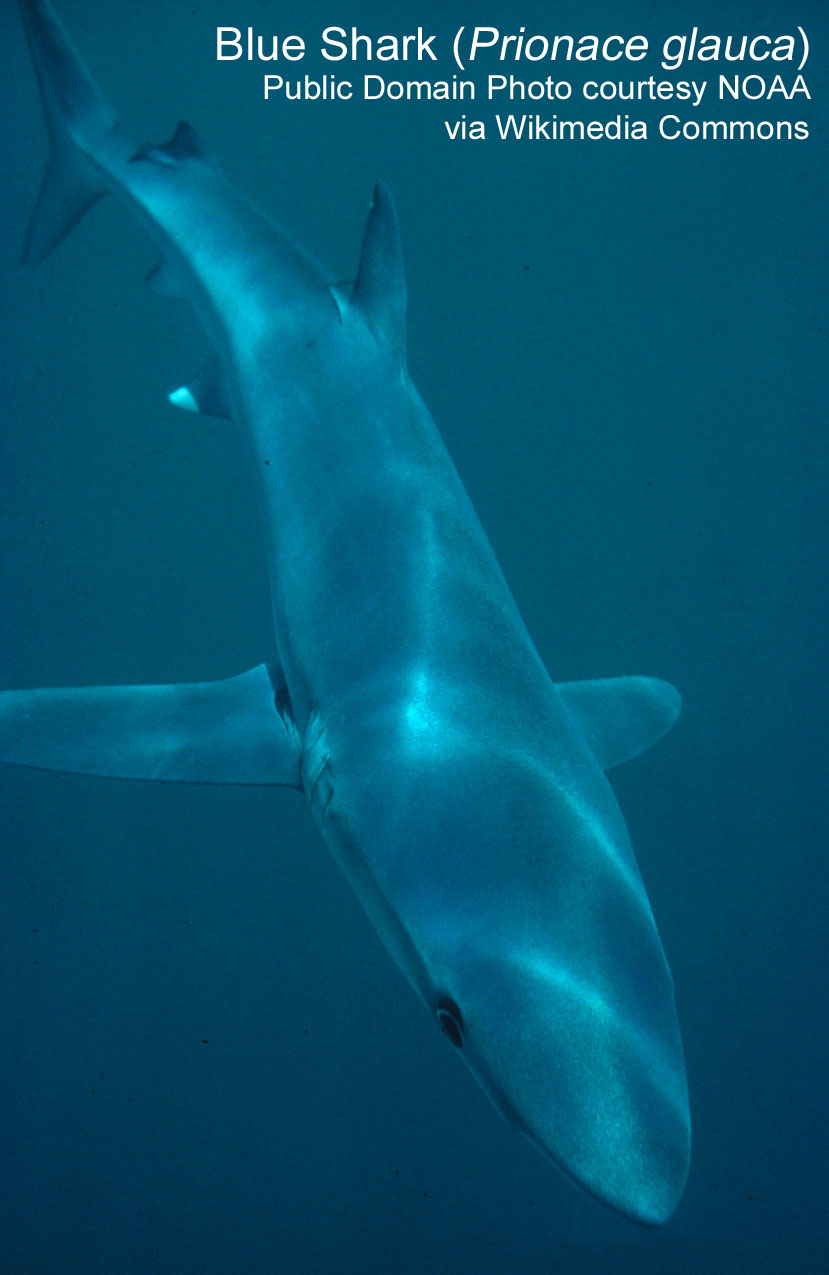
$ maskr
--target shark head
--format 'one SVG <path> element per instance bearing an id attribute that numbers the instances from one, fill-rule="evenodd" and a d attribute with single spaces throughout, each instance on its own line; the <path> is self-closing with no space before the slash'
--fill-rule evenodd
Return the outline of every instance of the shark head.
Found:
<path id="1" fill-rule="evenodd" d="M 645 1225 L 662 1225 L 674 1212 L 686 1182 L 690 1153 L 690 1121 L 680 1038 L 671 1015 L 657 1034 L 647 1024 L 624 1019 L 599 991 L 575 978 L 563 963 L 517 945 L 476 945 L 455 953 L 428 998 L 438 1025 L 506 1120 L 536 1143 L 572 1181 L 609 1206 Z"/>
<path id="2" fill-rule="evenodd" d="M 659 1226 L 673 1214 L 684 1189 L 690 1158 L 690 1120 L 685 1070 L 671 976 L 618 806 L 600 767 L 565 721 L 555 746 L 566 756 L 566 768 L 549 765 L 545 756 L 520 751 L 508 737 L 493 747 L 493 732 L 461 748 L 444 722 L 444 731 L 396 738 L 383 719 L 356 728 L 378 771 L 399 753 L 404 758 L 390 793 L 347 789 L 338 779 L 342 766 L 335 746 L 330 761 L 334 798 L 325 797 L 324 832 L 386 944 L 447 1039 L 508 1123 L 536 1143 L 567 1177 L 610 1207 L 645 1225 Z M 616 757 L 664 726 L 629 708 L 662 691 L 628 684 L 610 688 L 583 687 L 573 695 L 586 725 L 599 699 L 622 697 L 625 716 L 639 723 L 633 732 L 623 730 L 622 713 L 606 712 L 596 746 Z"/>

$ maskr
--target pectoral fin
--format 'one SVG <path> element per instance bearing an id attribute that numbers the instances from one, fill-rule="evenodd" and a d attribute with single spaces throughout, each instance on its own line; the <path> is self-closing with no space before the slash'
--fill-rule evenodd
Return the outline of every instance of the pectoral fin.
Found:
<path id="1" fill-rule="evenodd" d="M 301 785 L 299 774 L 301 742 L 287 706 L 287 694 L 279 668 L 262 664 L 238 676 L 216 682 L 173 685 L 126 686 L 8 691 L 0 694 L 0 762 L 73 773 L 134 779 L 200 783 Z"/>
<path id="2" fill-rule="evenodd" d="M 557 689 L 570 713 L 576 719 L 603 769 L 608 769 L 641 753 L 658 741 L 676 721 L 681 708 L 680 692 L 667 681 L 642 676 L 559 683 Z"/>

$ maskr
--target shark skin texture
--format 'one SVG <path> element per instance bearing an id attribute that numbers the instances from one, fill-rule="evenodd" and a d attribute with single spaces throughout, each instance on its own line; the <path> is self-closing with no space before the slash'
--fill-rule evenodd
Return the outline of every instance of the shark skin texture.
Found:
<path id="1" fill-rule="evenodd" d="M 268 557 L 275 643 L 266 664 L 213 684 L 13 691 L 0 694 L 0 761 L 21 765 L 132 779 L 290 785 L 302 791 L 326 842 L 407 979 L 505 1119 L 536 1143 L 571 1180 L 628 1218 L 655 1227 L 672 1216 L 685 1186 L 691 1153 L 688 1095 L 672 980 L 624 823 L 604 771 L 655 743 L 680 713 L 680 696 L 670 684 L 642 676 L 554 685 L 537 654 L 438 431 L 408 375 L 405 352 L 406 285 L 394 206 L 382 183 L 375 188 L 353 290 L 343 290 L 311 256 L 232 188 L 187 123 L 163 146 L 138 148 L 125 137 L 46 0 L 20 0 L 21 14 L 41 94 L 52 153 L 24 249 L 26 262 L 45 257 L 101 195 L 112 192 L 134 211 L 162 250 L 151 284 L 192 301 L 213 348 L 203 374 L 169 396 L 176 407 L 234 419 L 253 466 Z"/>

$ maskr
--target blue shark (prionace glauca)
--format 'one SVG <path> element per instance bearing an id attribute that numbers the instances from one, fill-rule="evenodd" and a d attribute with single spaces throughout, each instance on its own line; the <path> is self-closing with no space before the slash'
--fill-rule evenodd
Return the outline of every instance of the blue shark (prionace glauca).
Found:
<path id="1" fill-rule="evenodd" d="M 206 783 L 290 785 L 302 791 L 326 842 L 406 977 L 503 1116 L 540 1146 L 571 1179 L 623 1214 L 652 1226 L 671 1217 L 685 1184 L 691 1143 L 687 1087 L 671 977 L 622 817 L 603 771 L 650 746 L 679 714 L 680 695 L 666 682 L 638 676 L 556 685 L 549 679 L 431 417 L 408 376 L 405 349 L 406 286 L 394 206 L 384 185 L 375 187 L 354 286 L 344 289 L 302 248 L 234 190 L 184 122 L 165 145 L 136 147 L 123 134 L 46 0 L 20 0 L 23 20 L 45 111 L 51 154 L 23 256 L 34 263 L 50 251 L 102 194 L 113 192 L 137 213 L 162 250 L 152 282 L 193 302 L 213 348 L 203 374 L 169 396 L 175 406 L 234 419 L 254 464 L 269 566 L 275 643 L 262 666 L 217 683 L 9 691 L 0 696 L 0 760 L 22 765 L 115 777 Z"/>

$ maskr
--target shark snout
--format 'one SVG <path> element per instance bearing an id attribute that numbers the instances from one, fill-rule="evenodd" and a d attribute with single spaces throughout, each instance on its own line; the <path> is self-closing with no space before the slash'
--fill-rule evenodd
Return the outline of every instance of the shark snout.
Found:
<path id="1" fill-rule="evenodd" d="M 599 987 L 579 980 L 564 967 L 513 947 L 504 954 L 482 954 L 458 968 L 452 993 L 439 993 L 434 1004 L 438 1024 L 506 1120 L 536 1143 L 570 1179 L 610 1206 L 647 1225 L 660 1225 L 673 1214 L 686 1181 L 690 1152 L 690 1125 L 682 1050 L 672 1004 L 664 1006 L 664 1021 L 649 1024 L 630 1016 Z"/>

